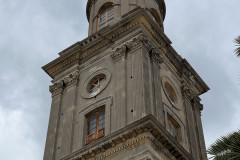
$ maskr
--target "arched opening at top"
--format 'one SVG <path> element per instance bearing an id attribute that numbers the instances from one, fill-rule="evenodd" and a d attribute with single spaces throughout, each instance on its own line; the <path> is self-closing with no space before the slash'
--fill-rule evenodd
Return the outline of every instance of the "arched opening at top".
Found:
<path id="1" fill-rule="evenodd" d="M 105 3 L 99 10 L 98 15 L 98 27 L 97 29 L 99 30 L 105 27 L 114 22 L 114 10 L 113 3 L 107 2 L 109 3 Z"/>
<path id="2" fill-rule="evenodd" d="M 104 137 L 105 133 L 105 106 L 102 106 L 92 111 L 86 115 L 87 129 L 86 143 L 88 144 L 97 139 Z"/>

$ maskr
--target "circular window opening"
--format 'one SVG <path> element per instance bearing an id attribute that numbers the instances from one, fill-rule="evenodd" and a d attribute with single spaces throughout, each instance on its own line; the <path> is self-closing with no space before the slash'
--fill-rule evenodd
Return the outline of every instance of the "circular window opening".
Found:
<path id="1" fill-rule="evenodd" d="M 97 94 L 103 89 L 104 85 L 106 82 L 106 75 L 104 74 L 100 74 L 96 76 L 90 81 L 90 82 L 87 89 L 89 94 L 91 94 L 93 96 Z"/>
<path id="2" fill-rule="evenodd" d="M 168 100 L 169 99 L 171 103 L 176 104 L 177 102 L 177 97 L 175 92 L 171 85 L 167 82 L 164 83 L 165 92 L 167 96 Z"/>

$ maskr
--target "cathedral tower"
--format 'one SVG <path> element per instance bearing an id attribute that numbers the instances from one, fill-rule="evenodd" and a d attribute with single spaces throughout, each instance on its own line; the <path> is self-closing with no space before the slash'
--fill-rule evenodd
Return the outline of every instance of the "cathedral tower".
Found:
<path id="1" fill-rule="evenodd" d="M 170 41 L 164 32 L 164 21 L 166 9 L 164 0 L 88 0 L 86 13 L 89 24 L 89 36 L 85 39 L 76 43 L 59 53 L 59 57 L 43 67 L 44 71 L 53 79 L 49 89 L 52 94 L 52 103 L 45 149 L 44 160 L 147 160 L 202 160 L 207 159 L 202 126 L 201 119 L 201 112 L 203 108 L 199 96 L 209 90 L 209 88 L 186 60 L 181 57 L 173 48 Z"/>

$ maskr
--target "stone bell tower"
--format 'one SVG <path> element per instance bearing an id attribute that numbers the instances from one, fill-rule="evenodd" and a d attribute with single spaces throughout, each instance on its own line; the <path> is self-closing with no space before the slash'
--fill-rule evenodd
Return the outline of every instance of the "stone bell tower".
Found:
<path id="1" fill-rule="evenodd" d="M 44 160 L 202 160 L 207 159 L 202 126 L 201 119 L 201 112 L 203 108 L 199 96 L 209 90 L 209 88 L 186 60 L 181 57 L 173 48 L 170 41 L 164 32 L 164 21 L 166 9 L 164 0 L 88 0 L 87 7 L 87 16 L 89 23 L 89 36 L 85 39 L 72 45 L 59 53 L 59 57 L 43 67 L 44 71 L 53 79 L 49 89 L 52 94 L 52 103 L 44 156 Z"/>

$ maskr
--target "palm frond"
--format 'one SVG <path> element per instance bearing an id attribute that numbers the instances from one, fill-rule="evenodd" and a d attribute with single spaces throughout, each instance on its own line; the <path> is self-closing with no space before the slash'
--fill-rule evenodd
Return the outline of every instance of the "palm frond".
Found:
<path id="1" fill-rule="evenodd" d="M 207 153 L 213 156 L 213 160 L 239 160 L 240 158 L 240 129 L 239 131 L 231 133 L 226 136 L 224 136 L 216 140 L 216 142 L 211 145 L 207 151 Z"/>
<path id="2" fill-rule="evenodd" d="M 235 50 L 236 55 L 239 57 L 240 57 L 240 36 L 236 37 L 238 38 L 235 38 L 234 42 L 236 43 L 236 47 L 237 47 Z"/>

